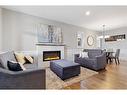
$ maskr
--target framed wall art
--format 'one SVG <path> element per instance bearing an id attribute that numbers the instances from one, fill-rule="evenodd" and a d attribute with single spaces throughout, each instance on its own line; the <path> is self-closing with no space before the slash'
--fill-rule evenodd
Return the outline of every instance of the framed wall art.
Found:
<path id="1" fill-rule="evenodd" d="M 79 31 L 77 33 L 77 48 L 83 48 L 84 39 L 83 38 L 84 33 Z"/>
<path id="2" fill-rule="evenodd" d="M 62 29 L 59 27 L 52 25 L 40 24 L 37 26 L 37 30 L 38 34 L 37 32 L 38 36 L 38 43 L 62 43 Z"/>

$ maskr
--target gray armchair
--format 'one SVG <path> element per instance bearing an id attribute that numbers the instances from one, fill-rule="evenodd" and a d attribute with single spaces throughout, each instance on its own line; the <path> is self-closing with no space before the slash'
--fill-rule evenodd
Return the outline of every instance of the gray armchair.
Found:
<path id="1" fill-rule="evenodd" d="M 88 58 L 84 57 L 86 58 L 83 58 L 79 57 L 79 54 L 75 54 L 75 61 L 74 59 L 75 62 L 80 64 L 81 66 L 97 71 L 103 69 L 105 69 L 107 63 L 106 62 L 106 53 L 99 49 L 88 49 L 83 51 L 88 52 Z"/>

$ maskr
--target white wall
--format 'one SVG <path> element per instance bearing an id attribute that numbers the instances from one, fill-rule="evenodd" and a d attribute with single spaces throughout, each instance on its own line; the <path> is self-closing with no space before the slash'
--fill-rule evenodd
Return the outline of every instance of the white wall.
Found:
<path id="1" fill-rule="evenodd" d="M 126 60 L 127 60 L 127 31 L 127 27 L 122 27 L 120 28 L 119 28 L 108 31 L 105 32 L 105 35 L 112 35 L 110 36 L 115 35 L 117 35 L 126 34 L 126 39 L 121 41 L 105 42 L 104 44 L 104 47 L 107 48 L 113 48 L 114 52 L 116 49 L 120 49 L 120 58 Z"/>
<path id="2" fill-rule="evenodd" d="M 67 24 L 60 22 L 50 20 L 33 16 L 32 16 L 17 12 L 8 10 L 7 9 L 3 9 L 2 11 L 3 21 L 3 40 L 2 49 L 5 51 L 9 50 L 24 51 L 32 51 L 36 50 L 36 45 L 35 45 L 37 42 L 37 32 L 35 28 L 39 23 L 48 24 L 54 25 L 62 28 L 63 38 L 63 42 L 66 46 L 66 50 L 67 52 L 66 56 L 70 55 L 73 56 L 74 53 L 77 53 L 77 51 L 81 51 L 81 49 L 77 49 L 77 43 L 76 35 L 78 31 L 80 31 L 84 32 L 84 40 L 85 38 L 84 44 L 84 48 L 95 48 L 96 46 L 96 32 L 94 32 L 94 31 L 79 27 L 73 25 Z M 95 42 L 93 46 L 91 47 L 87 45 L 87 36 L 90 36 L 88 35 L 92 35 L 94 36 Z M 69 59 L 73 60 L 73 57 L 69 57 L 67 58 Z"/>
<path id="3" fill-rule="evenodd" d="M 2 51 L 2 9 L 0 7 L 0 51 Z"/>

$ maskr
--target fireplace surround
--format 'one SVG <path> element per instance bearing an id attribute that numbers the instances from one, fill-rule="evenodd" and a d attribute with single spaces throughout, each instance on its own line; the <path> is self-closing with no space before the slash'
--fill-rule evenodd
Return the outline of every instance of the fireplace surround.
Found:
<path id="1" fill-rule="evenodd" d="M 53 44 L 49 44 L 40 43 L 36 44 L 36 49 L 38 52 L 38 66 L 41 67 L 42 66 L 43 68 L 42 62 L 43 64 L 47 63 L 45 64 L 49 63 L 50 60 L 47 60 L 49 59 L 53 59 L 51 60 L 55 59 L 53 60 L 58 59 L 58 57 L 54 58 L 50 58 L 49 56 L 49 58 L 45 60 L 42 59 L 44 59 L 44 55 L 46 55 L 42 53 L 46 53 L 51 56 L 54 51 L 57 51 L 57 54 L 58 54 L 60 59 L 65 59 L 65 56 L 64 51 L 65 45 L 61 45 L 55 44 L 57 45 Z M 58 52 L 59 50 L 60 52 L 59 54 Z M 50 50 L 50 54 L 49 52 Z"/>

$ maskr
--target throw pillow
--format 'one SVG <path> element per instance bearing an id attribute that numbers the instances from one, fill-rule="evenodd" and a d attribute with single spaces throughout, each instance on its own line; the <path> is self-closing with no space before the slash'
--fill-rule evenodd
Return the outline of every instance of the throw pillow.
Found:
<path id="1" fill-rule="evenodd" d="M 18 62 L 24 64 L 26 63 L 24 54 L 22 53 L 16 53 L 15 51 L 15 56 Z"/>
<path id="2" fill-rule="evenodd" d="M 19 63 L 21 68 L 24 70 L 22 71 L 26 70 L 26 69 L 22 63 Z"/>
<path id="3" fill-rule="evenodd" d="M 7 64 L 9 70 L 14 71 L 23 71 L 23 70 L 19 63 L 17 62 L 12 61 L 8 61 Z"/>
<path id="4" fill-rule="evenodd" d="M 88 57 L 88 52 L 81 52 L 79 57 L 83 58 Z"/>
<path id="5" fill-rule="evenodd" d="M 25 58 L 28 63 L 33 63 L 34 62 L 33 58 L 29 55 L 26 55 Z"/>

